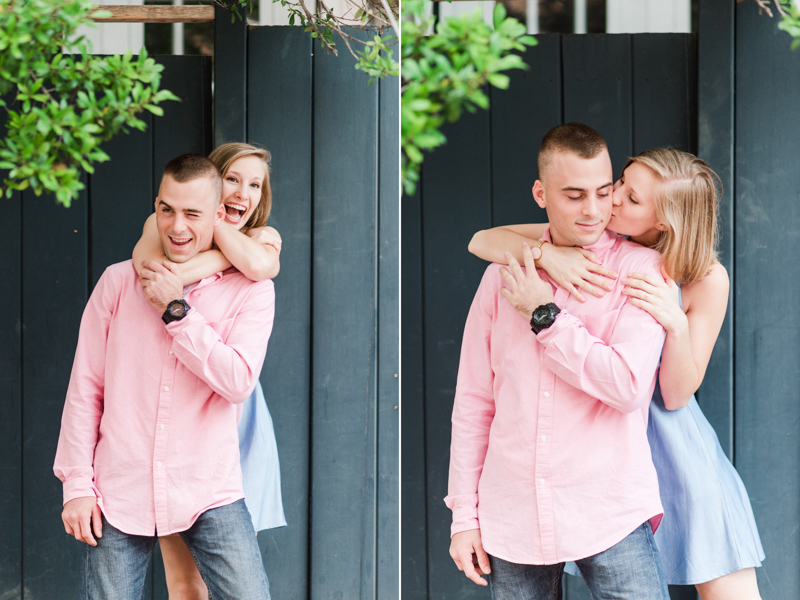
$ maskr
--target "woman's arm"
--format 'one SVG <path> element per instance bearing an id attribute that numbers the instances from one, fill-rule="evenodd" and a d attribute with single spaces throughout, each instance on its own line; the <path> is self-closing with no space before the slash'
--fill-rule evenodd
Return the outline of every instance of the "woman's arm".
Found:
<path id="1" fill-rule="evenodd" d="M 623 293 L 631 297 L 630 302 L 650 312 L 666 329 L 667 335 L 663 351 L 659 379 L 662 396 L 667 409 L 674 410 L 685 407 L 702 382 L 726 312 L 730 284 L 726 269 L 716 262 L 705 277 L 696 283 L 683 287 L 682 294 L 685 313 L 679 307 L 677 286 L 670 279 L 666 282 L 642 278 L 640 274 L 633 274 L 624 283 L 629 286 Z"/>
<path id="2" fill-rule="evenodd" d="M 505 256 L 506 251 L 511 253 L 519 264 L 524 264 L 524 256 L 522 250 L 522 243 L 526 241 L 531 248 L 536 248 L 548 224 L 526 224 L 503 226 L 480 231 L 473 235 L 468 247 L 469 252 L 486 261 L 504 264 L 508 264 L 508 260 Z"/>
<path id="3" fill-rule="evenodd" d="M 231 264 L 219 250 L 210 250 L 199 253 L 188 261 L 179 266 L 184 287 L 220 271 L 230 268 Z M 168 259 L 164 254 L 156 223 L 156 214 L 151 214 L 144 224 L 142 236 L 133 250 L 133 264 L 137 272 L 141 274 L 143 262 L 153 260 L 161 264 Z"/>
<path id="4" fill-rule="evenodd" d="M 617 274 L 601 265 L 592 252 L 581 248 L 568 248 L 545 244 L 540 249 L 537 257 L 537 248 L 548 224 L 511 225 L 480 231 L 474 235 L 469 245 L 469 251 L 482 259 L 503 264 L 508 264 L 507 252 L 516 259 L 518 263 L 525 264 L 521 245 L 526 242 L 533 250 L 536 266 L 546 271 L 554 281 L 566 289 L 581 302 L 586 301 L 578 288 L 597 296 L 604 296 L 603 290 L 611 290 L 614 284 L 606 278 L 616 279 Z"/>
<path id="5" fill-rule="evenodd" d="M 247 234 L 243 234 L 224 221 L 215 229 L 214 240 L 218 248 L 231 263 L 235 267 L 248 278 L 255 281 L 274 278 L 280 270 L 279 252 L 273 239 L 277 238 L 277 245 L 280 245 L 280 237 L 272 227 L 262 227 L 248 230 Z"/>

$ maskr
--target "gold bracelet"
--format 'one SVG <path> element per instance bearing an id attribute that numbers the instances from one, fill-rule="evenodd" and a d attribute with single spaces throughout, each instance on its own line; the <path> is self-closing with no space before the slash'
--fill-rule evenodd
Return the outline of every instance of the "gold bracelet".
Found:
<path id="1" fill-rule="evenodd" d="M 548 241 L 544 240 L 541 240 L 537 247 L 535 248 L 540 250 L 540 255 L 539 259 L 541 259 L 543 252 L 541 249 L 543 245 Z"/>

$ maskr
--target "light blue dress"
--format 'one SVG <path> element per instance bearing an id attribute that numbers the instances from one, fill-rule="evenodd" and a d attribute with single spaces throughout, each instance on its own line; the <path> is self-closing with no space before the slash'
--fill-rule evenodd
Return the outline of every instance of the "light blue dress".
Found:
<path id="1" fill-rule="evenodd" d="M 258 382 L 253 392 L 243 405 L 241 418 L 238 428 L 240 457 L 246 505 L 251 515 L 255 531 L 286 526 L 281 496 L 280 471 L 276 440 L 272 420 L 265 400 L 260 382 Z"/>
<path id="2" fill-rule="evenodd" d="M 674 411 L 666 410 L 658 382 L 650 405 L 647 434 L 657 475 L 664 516 L 655 534 L 666 582 L 673 585 L 691 585 L 708 581 L 745 568 L 761 566 L 764 555 L 748 495 L 740 477 L 722 449 L 716 434 L 693 396 L 686 407 Z M 568 563 L 566 571 L 579 576 L 576 564 Z"/>

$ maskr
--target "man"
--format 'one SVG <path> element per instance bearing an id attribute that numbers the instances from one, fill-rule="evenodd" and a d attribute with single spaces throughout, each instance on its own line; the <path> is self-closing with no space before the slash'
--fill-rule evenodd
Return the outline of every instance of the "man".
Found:
<path id="1" fill-rule="evenodd" d="M 150 261 L 139 280 L 131 260 L 110 266 L 97 283 L 84 312 L 63 416 L 54 472 L 63 481 L 64 505 L 62 517 L 67 533 L 87 544 L 80 598 L 140 599 L 147 565 L 158 536 L 179 533 L 189 547 L 213 598 L 269 599 L 268 584 L 249 515 L 244 504 L 238 451 L 237 408 L 253 390 L 264 358 L 274 312 L 274 293 L 271 280 L 252 282 L 236 271 L 228 270 L 183 289 L 179 265 L 211 246 L 214 230 L 224 219 L 224 206 L 220 204 L 222 180 L 214 164 L 200 155 L 183 155 L 166 165 L 156 201 L 157 228 L 167 260 L 163 265 Z"/>
<path id="2" fill-rule="evenodd" d="M 485 586 L 481 573 L 491 573 L 492 598 L 560 598 L 564 562 L 575 560 L 594 596 L 639 600 L 668 598 L 652 533 L 663 515 L 646 433 L 647 414 L 665 331 L 648 313 L 625 302 L 621 283 L 602 297 L 589 296 L 583 304 L 534 267 L 534 253 L 526 247 L 525 274 L 512 256 L 509 262 L 512 273 L 496 263 L 488 267 L 475 297 L 465 327 L 453 416 L 449 492 L 445 501 L 453 512 L 451 557 L 470 579 Z M 547 211 L 550 227 L 544 239 L 555 245 L 580 246 L 593 251 L 605 266 L 623 275 L 635 271 L 659 275 L 658 254 L 604 230 L 611 216 L 613 184 L 610 160 L 603 137 L 586 125 L 566 124 L 545 134 L 538 158 L 540 178 L 533 187 L 534 200 Z"/>

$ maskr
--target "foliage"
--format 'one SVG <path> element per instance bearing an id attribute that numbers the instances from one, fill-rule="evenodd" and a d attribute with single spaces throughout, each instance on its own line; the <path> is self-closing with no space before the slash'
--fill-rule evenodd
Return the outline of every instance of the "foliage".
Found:
<path id="1" fill-rule="evenodd" d="M 164 111 L 157 105 L 166 100 L 178 100 L 171 92 L 159 89 L 161 67 L 143 52 L 134 60 L 129 52 L 122 56 L 99 57 L 89 54 L 86 41 L 73 35 L 79 26 L 91 22 L 87 15 L 96 7 L 91 0 L 0 0 L 0 106 L 7 111 L 7 137 L 0 141 L 0 168 L 9 170 L 5 183 L 7 197 L 15 190 L 32 189 L 38 196 L 46 191 L 55 193 L 57 201 L 67 207 L 85 185 L 81 184 L 79 167 L 93 173 L 93 163 L 106 161 L 110 157 L 98 146 L 120 131 L 132 128 L 143 130 L 146 124 L 135 116 L 145 109 L 159 116 Z"/>
<path id="2" fill-rule="evenodd" d="M 791 46 L 793 51 L 800 47 L 800 0 L 773 0 L 775 7 L 781 18 L 778 28 L 788 33 L 793 39 Z M 759 11 L 766 12 L 770 17 L 774 16 L 770 7 L 769 0 L 755 0 L 759 7 Z"/>
<path id="3" fill-rule="evenodd" d="M 419 177 L 419 169 L 423 159 L 423 151 L 429 151 L 445 143 L 446 139 L 440 130 L 445 121 L 455 122 L 464 110 L 475 112 L 477 108 L 488 108 L 489 100 L 483 89 L 486 83 L 505 90 L 509 84 L 509 77 L 501 72 L 515 68 L 527 68 L 519 55 L 514 52 L 536 44 L 535 38 L 527 35 L 525 26 L 515 19 L 506 17 L 506 10 L 499 2 L 494 9 L 493 28 L 483 22 L 480 7 L 471 14 L 448 18 L 439 22 L 433 35 L 427 35 L 435 18 L 431 16 L 431 0 L 404 0 L 402 28 L 402 92 L 401 109 L 402 179 L 405 192 L 412 195 Z"/>
<path id="4" fill-rule="evenodd" d="M 353 30 L 383 33 L 389 26 L 397 32 L 396 21 L 398 17 L 400 4 L 399 0 L 348 0 L 349 8 L 343 15 L 334 15 L 334 9 L 328 7 L 323 0 L 317 0 L 317 9 L 315 13 L 306 6 L 306 0 L 274 0 L 289 11 L 289 25 L 300 24 L 314 39 L 319 39 L 328 51 L 338 54 L 333 34 L 338 34 L 351 54 L 356 60 L 356 69 L 364 71 L 370 76 L 369 85 L 377 79 L 387 75 L 399 75 L 399 65 L 393 57 L 392 47 L 397 43 L 397 35 L 376 35 L 366 40 L 354 34 Z M 230 10 L 238 16 L 240 8 L 252 7 L 252 0 L 232 0 L 234 1 L 215 0 L 216 3 Z M 354 45 L 363 45 L 363 51 L 354 51 Z"/>

